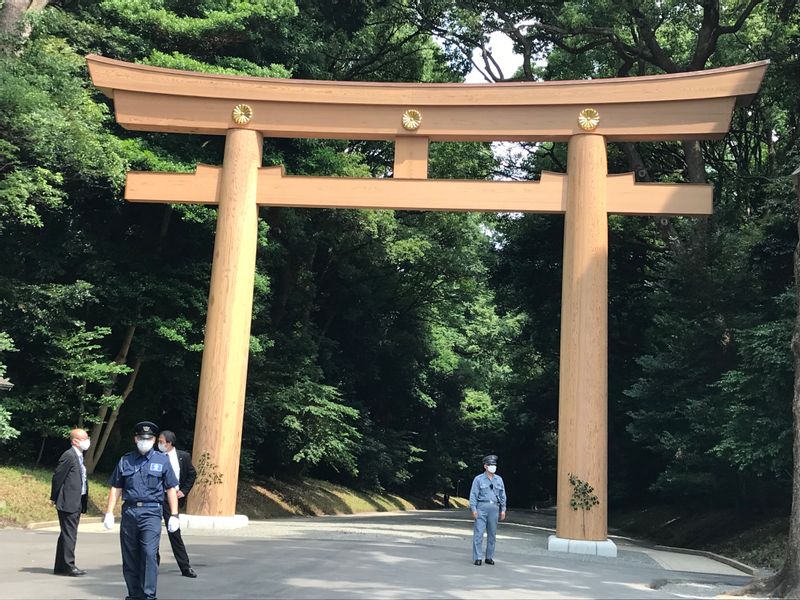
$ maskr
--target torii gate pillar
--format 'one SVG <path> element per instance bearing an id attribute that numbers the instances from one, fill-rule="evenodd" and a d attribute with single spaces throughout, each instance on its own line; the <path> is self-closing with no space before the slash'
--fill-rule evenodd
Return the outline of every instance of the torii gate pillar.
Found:
<path id="1" fill-rule="evenodd" d="M 602 507 L 607 505 L 607 389 L 608 271 L 607 162 L 605 138 L 595 134 L 579 134 L 571 137 L 568 144 L 567 199 L 565 220 L 562 288 L 558 436 L 557 500 L 557 533 L 548 542 L 549 549 L 570 551 L 569 544 L 586 546 L 586 553 L 616 556 L 616 548 L 607 538 L 607 510 L 575 510 L 571 505 L 572 493 L 570 474 L 589 484 Z"/>
<path id="2" fill-rule="evenodd" d="M 261 132 L 245 129 L 231 129 L 227 131 L 219 194 L 219 205 L 212 266 L 204 347 L 199 387 L 194 444 L 195 459 L 200 469 L 199 477 L 206 477 L 206 493 L 188 495 L 187 507 L 189 515 L 210 515 L 204 520 L 214 520 L 214 526 L 219 528 L 225 520 L 226 528 L 247 524 L 247 516 L 219 517 L 235 514 L 251 326 L 258 222 L 256 197 L 257 193 L 258 170 L 261 165 L 263 138 Z M 199 525 L 204 518 L 193 516 L 188 523 Z M 215 482 L 220 475 L 223 479 Z"/>

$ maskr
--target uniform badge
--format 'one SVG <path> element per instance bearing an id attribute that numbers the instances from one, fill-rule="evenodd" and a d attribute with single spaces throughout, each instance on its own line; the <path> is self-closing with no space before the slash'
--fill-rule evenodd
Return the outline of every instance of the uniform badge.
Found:
<path id="1" fill-rule="evenodd" d="M 159 463 L 151 463 L 150 466 L 150 471 L 161 472 L 163 471 L 163 465 Z"/>

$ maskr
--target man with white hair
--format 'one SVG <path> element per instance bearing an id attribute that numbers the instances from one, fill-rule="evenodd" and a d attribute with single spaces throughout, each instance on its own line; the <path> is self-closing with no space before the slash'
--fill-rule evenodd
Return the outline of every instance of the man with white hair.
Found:
<path id="1" fill-rule="evenodd" d="M 75 566 L 75 551 L 78 527 L 81 514 L 87 512 L 88 486 L 87 474 L 84 463 L 84 453 L 90 446 L 89 434 L 84 430 L 77 428 L 69 432 L 70 448 L 65 451 L 60 458 L 51 481 L 51 500 L 57 509 L 60 529 L 55 558 L 54 574 L 70 576 L 83 576 L 86 572 Z"/>

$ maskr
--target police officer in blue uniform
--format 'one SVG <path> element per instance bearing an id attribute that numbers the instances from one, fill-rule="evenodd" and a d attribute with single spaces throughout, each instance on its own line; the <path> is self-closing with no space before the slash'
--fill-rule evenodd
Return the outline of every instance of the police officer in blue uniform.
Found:
<path id="1" fill-rule="evenodd" d="M 120 495 L 123 501 L 120 529 L 123 574 L 128 592 L 127 600 L 156 599 L 158 566 L 156 558 L 160 541 L 163 496 L 166 492 L 171 515 L 168 524 L 168 531 L 177 531 L 179 527 L 177 490 L 179 483 L 167 456 L 153 449 L 158 429 L 154 422 L 144 421 L 137 424 L 134 429 L 134 441 L 138 449 L 122 456 L 109 480 L 110 490 L 104 524 L 105 529 L 112 529 L 114 521 L 113 510 Z"/>
<path id="2" fill-rule="evenodd" d="M 490 565 L 495 565 L 494 556 L 498 520 L 505 520 L 507 501 L 505 487 L 503 480 L 496 472 L 498 456 L 494 455 L 489 455 L 483 458 L 484 472 L 474 478 L 470 493 L 469 503 L 474 521 L 473 538 L 473 557 L 474 565 L 481 566 L 483 555 L 483 540 L 484 530 L 487 534 L 487 542 L 485 556 L 485 564 Z"/>

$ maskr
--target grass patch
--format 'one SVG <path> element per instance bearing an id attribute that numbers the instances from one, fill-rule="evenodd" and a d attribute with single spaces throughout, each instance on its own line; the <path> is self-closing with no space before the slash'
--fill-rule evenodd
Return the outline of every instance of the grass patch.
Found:
<path id="1" fill-rule="evenodd" d="M 258 481 L 244 481 L 240 483 L 237 501 L 237 512 L 244 514 L 253 519 L 261 519 L 291 516 L 311 516 L 353 514 L 367 512 L 382 512 L 442 508 L 442 499 L 441 495 L 428 499 L 402 497 L 395 494 L 356 490 L 325 481 L 309 478 L 292 481 L 282 481 L 272 478 Z M 450 497 L 451 506 L 465 506 L 469 503 L 464 499 Z"/>
<path id="2" fill-rule="evenodd" d="M 786 557 L 786 544 L 788 539 L 789 517 L 773 517 L 757 523 L 738 533 L 722 544 L 716 545 L 712 551 L 731 557 L 750 565 L 773 570 L 777 570 L 781 568 Z"/>
<path id="3" fill-rule="evenodd" d="M 57 512 L 50 500 L 50 491 L 52 471 L 44 468 L 32 468 L 13 466 L 1 466 L 0 471 L 0 526 L 26 526 L 31 523 L 58 520 Z M 102 516 L 106 505 L 108 494 L 108 485 L 105 476 L 94 475 L 89 477 L 89 491 L 88 516 Z"/>
<path id="4" fill-rule="evenodd" d="M 716 509 L 684 511 L 668 506 L 657 506 L 611 514 L 610 525 L 626 534 L 663 545 L 696 549 L 709 551 L 726 556 L 758 568 L 776 570 L 781 567 L 785 558 L 785 549 L 788 533 L 789 516 L 761 515 L 740 512 L 732 509 Z"/>
<path id="5" fill-rule="evenodd" d="M 394 494 L 359 491 L 328 482 L 309 478 L 288 482 L 269 478 L 262 481 L 240 481 L 237 502 L 237 512 L 253 519 L 261 519 L 291 516 L 330 515 L 442 508 L 442 496 L 426 499 L 403 497 Z M 58 520 L 57 511 L 49 500 L 52 470 L 17 466 L 0 466 L 0 527 L 24 527 L 32 523 Z M 103 516 L 108 494 L 107 474 L 90 475 L 88 516 Z M 450 505 L 463 507 L 469 505 L 466 499 L 450 497 Z M 118 501 L 116 509 L 118 515 L 121 505 Z"/>

